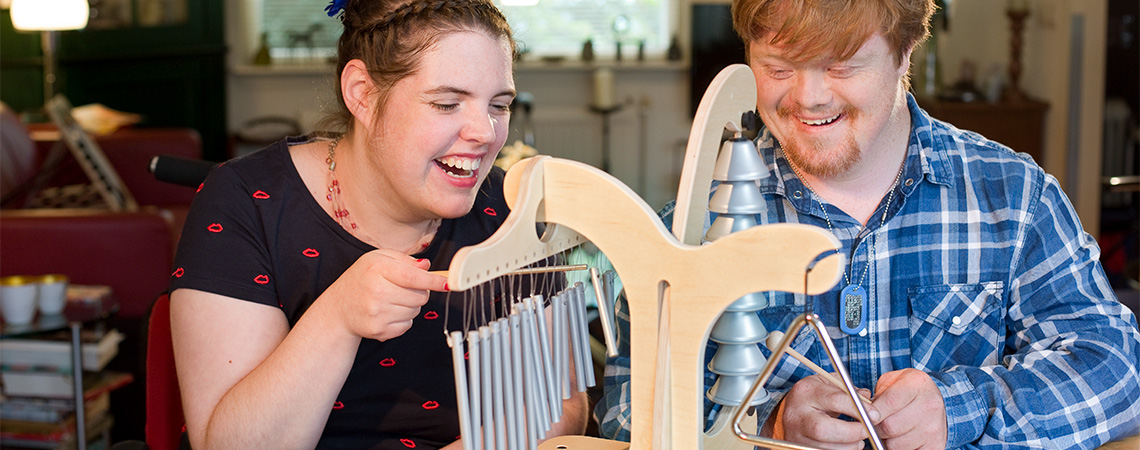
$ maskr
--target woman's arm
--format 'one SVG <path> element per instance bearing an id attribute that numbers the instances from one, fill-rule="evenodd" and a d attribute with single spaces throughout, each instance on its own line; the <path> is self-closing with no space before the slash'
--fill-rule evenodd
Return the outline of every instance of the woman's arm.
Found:
<path id="1" fill-rule="evenodd" d="M 315 300 L 290 331 L 286 318 L 278 308 L 195 290 L 179 289 L 172 293 L 171 307 L 174 350 L 189 436 L 194 449 L 229 448 L 313 448 L 316 444 L 353 363 L 362 336 L 383 341 L 400 336 L 411 327 L 411 322 L 428 298 L 428 290 L 443 290 L 445 278 L 425 272 L 430 263 L 387 250 L 377 250 L 364 255 Z"/>
<path id="2" fill-rule="evenodd" d="M 284 315 L 276 308 L 200 291 L 181 289 L 172 292 L 171 315 L 175 357 L 187 427 L 192 447 L 198 450 L 216 448 L 312 448 L 316 445 L 335 400 L 351 367 L 360 337 L 331 331 L 317 303 L 308 311 L 291 332 Z"/>

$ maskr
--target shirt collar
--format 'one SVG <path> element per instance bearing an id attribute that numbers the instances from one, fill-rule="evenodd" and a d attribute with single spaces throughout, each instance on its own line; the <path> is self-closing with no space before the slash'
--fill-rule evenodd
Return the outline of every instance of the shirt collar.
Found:
<path id="1" fill-rule="evenodd" d="M 911 118 L 911 131 L 908 146 L 906 166 L 903 179 L 911 179 L 916 181 L 925 179 L 933 183 L 950 187 L 954 185 L 951 167 L 946 150 L 952 145 L 947 134 L 935 131 L 935 120 L 926 112 L 919 107 L 915 98 L 907 92 L 907 102 Z M 903 194 L 908 195 L 917 187 L 918 183 L 913 183 L 909 187 L 904 183 Z"/>
<path id="2" fill-rule="evenodd" d="M 920 108 L 912 95 L 907 93 L 907 103 L 911 118 L 911 128 L 904 168 L 900 183 L 901 195 L 910 196 L 923 180 L 946 186 L 954 186 L 951 167 L 946 150 L 951 143 L 945 133 L 935 133 L 935 122 L 925 111 Z M 759 182 L 762 191 L 783 196 L 799 211 L 818 215 L 822 215 L 819 204 L 814 199 L 810 191 L 795 174 L 790 167 L 780 144 L 771 133 L 767 127 L 763 127 L 756 139 L 756 145 L 765 161 L 769 161 L 769 176 Z"/>

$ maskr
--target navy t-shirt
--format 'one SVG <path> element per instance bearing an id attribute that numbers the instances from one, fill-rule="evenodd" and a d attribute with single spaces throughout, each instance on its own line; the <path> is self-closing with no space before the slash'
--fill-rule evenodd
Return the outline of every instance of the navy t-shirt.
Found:
<path id="1" fill-rule="evenodd" d="M 303 137 L 278 142 L 263 150 L 230 161 L 214 169 L 197 193 L 180 238 L 170 289 L 189 288 L 255 302 L 279 308 L 293 327 L 312 302 L 363 254 L 376 249 L 354 237 L 325 212 L 303 183 L 289 155 L 288 146 L 307 142 Z M 445 317 L 448 331 L 461 330 L 466 300 L 482 302 L 484 311 L 499 310 L 502 296 L 494 284 L 464 292 L 433 293 L 406 335 L 384 342 L 364 338 L 336 403 L 329 405 L 330 415 L 318 448 L 426 449 L 442 447 L 459 438 L 458 414 L 450 350 L 444 338 Z M 429 258 L 433 270 L 446 270 L 457 249 L 484 241 L 501 225 L 509 212 L 502 193 L 503 170 L 494 168 L 481 186 L 471 211 L 461 218 L 443 220 L 432 243 L 414 258 Z"/>

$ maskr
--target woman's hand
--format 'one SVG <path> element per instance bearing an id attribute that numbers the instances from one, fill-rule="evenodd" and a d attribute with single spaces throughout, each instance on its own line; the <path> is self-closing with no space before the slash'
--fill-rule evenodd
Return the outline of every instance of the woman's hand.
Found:
<path id="1" fill-rule="evenodd" d="M 397 251 L 381 249 L 365 253 L 324 292 L 317 302 L 334 311 L 347 332 L 363 337 L 383 341 L 401 336 L 412 326 L 413 321 L 429 298 L 430 291 L 446 291 L 446 277 L 427 272 L 431 262 L 422 259 L 418 260 Z"/>

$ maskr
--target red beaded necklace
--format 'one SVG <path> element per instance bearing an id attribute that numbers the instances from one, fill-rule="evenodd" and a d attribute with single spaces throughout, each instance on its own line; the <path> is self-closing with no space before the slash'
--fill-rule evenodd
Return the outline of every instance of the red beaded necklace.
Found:
<path id="1" fill-rule="evenodd" d="M 340 137 L 338 137 L 329 142 L 328 155 L 325 161 L 329 168 L 328 192 L 325 198 L 331 203 L 333 215 L 341 226 L 359 239 L 376 245 L 364 236 L 358 235 L 358 227 L 356 223 L 351 217 L 340 196 L 341 188 L 335 172 L 336 168 L 335 153 Z M 427 231 L 414 246 L 405 252 L 409 254 L 415 254 L 428 248 L 441 223 L 441 219 L 434 219 L 429 223 Z"/>
<path id="2" fill-rule="evenodd" d="M 328 193 L 326 197 L 331 203 L 334 216 L 341 225 L 341 226 L 354 235 L 356 234 L 357 224 L 351 219 L 349 211 L 344 207 L 340 195 L 340 187 L 335 172 L 336 166 L 335 155 L 335 151 L 340 139 L 339 137 L 330 141 L 328 149 L 328 155 L 326 159 L 329 169 Z"/>

